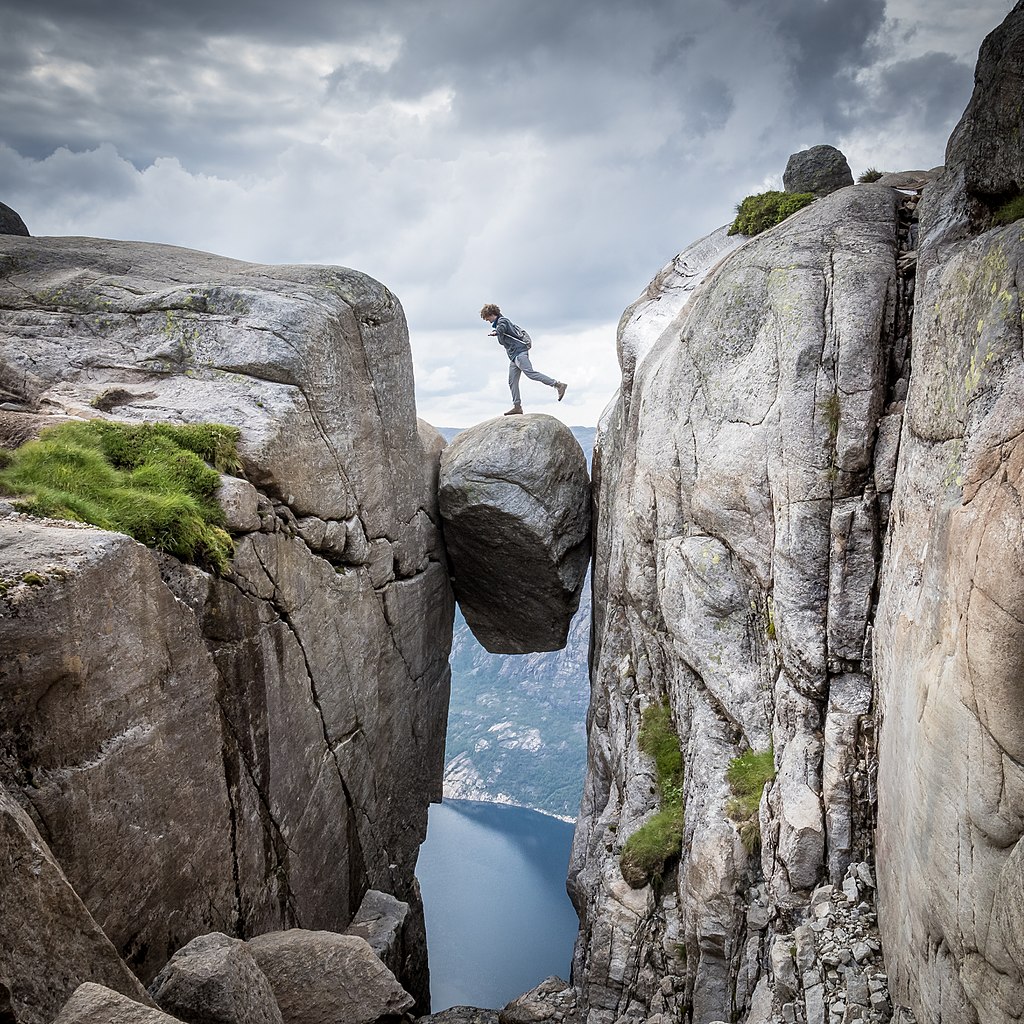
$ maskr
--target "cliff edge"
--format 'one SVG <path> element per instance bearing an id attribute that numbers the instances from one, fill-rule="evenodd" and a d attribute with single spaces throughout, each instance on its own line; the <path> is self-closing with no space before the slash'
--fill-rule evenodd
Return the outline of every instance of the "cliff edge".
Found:
<path id="1" fill-rule="evenodd" d="M 7 653 L 0 668 L 0 774 L 4 788 L 66 879 L 65 900 L 80 899 L 80 915 L 145 984 L 189 938 L 214 930 L 245 938 L 284 927 L 344 931 L 369 888 L 385 891 L 412 905 L 402 983 L 426 1005 L 427 981 L 420 901 L 413 870 L 430 800 L 440 798 L 453 601 L 437 525 L 436 486 L 439 438 L 417 427 L 406 325 L 400 305 L 386 288 L 358 272 L 328 267 L 264 267 L 171 247 L 102 239 L 0 237 L 0 427 L 10 447 L 51 423 L 95 419 L 113 422 L 223 423 L 240 429 L 239 469 L 222 478 L 221 495 L 234 548 L 229 568 L 219 575 L 155 551 L 122 534 L 0 509 L 0 646 Z M 0 950 L 16 1021 L 48 1022 L 79 981 L 117 985 L 114 966 L 97 974 L 96 958 L 61 944 L 29 941 L 41 920 L 3 915 Z"/>

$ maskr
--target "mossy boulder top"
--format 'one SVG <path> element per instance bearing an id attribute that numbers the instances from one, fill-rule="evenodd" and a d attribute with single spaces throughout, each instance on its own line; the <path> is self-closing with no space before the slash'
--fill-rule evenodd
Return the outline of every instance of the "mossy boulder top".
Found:
<path id="1" fill-rule="evenodd" d="M 0 406 L 9 410 L 136 421 L 221 422 L 242 429 L 240 452 L 248 478 L 299 514 L 346 520 L 363 508 L 368 535 L 393 538 L 418 509 L 421 447 L 416 426 L 412 363 L 403 309 L 389 289 L 360 272 L 338 267 L 258 265 L 167 245 L 73 237 L 49 238 L 0 234 L 0 338 Z"/>

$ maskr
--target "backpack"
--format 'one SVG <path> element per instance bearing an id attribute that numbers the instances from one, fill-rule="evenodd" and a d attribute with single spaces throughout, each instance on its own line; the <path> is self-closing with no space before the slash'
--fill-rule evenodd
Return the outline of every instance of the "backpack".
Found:
<path id="1" fill-rule="evenodd" d="M 513 335 L 529 349 L 532 348 L 532 340 L 528 332 L 524 329 L 515 324 L 510 321 L 510 325 L 512 329 Z"/>

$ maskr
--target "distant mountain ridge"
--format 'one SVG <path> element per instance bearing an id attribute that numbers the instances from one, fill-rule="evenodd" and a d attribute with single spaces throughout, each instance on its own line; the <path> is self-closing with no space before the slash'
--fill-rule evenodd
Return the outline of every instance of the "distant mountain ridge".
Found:
<path id="1" fill-rule="evenodd" d="M 590 583 L 588 578 L 563 651 L 523 655 L 492 655 L 474 639 L 460 611 L 456 612 L 451 658 L 452 683 L 445 758 L 444 793 L 445 798 L 487 801 L 527 807 L 568 820 L 575 820 L 579 808 L 586 758 L 586 712 L 589 699 L 588 661 L 591 605 Z M 595 427 L 571 427 L 590 463 L 596 431 Z M 449 443 L 462 428 L 438 428 Z"/>

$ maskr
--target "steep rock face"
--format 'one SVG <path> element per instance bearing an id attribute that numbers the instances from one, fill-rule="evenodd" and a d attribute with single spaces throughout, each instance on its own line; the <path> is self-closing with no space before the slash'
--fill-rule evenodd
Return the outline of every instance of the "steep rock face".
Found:
<path id="1" fill-rule="evenodd" d="M 1024 540 L 1021 535 L 1024 458 L 1024 371 L 1019 284 L 1024 265 L 1020 223 L 976 235 L 985 205 L 1024 185 L 1019 109 L 1024 50 L 1024 4 L 1020 4 L 982 46 L 972 101 L 949 143 L 945 175 L 924 195 L 911 385 L 908 397 L 893 521 L 881 589 L 875 648 L 881 715 L 878 808 L 879 917 L 894 994 L 915 1008 L 919 1021 L 998 1024 L 1019 1020 L 1024 1004 L 1024 909 L 1019 896 L 1024 879 L 1024 705 L 1020 697 L 1024 662 Z"/>
<path id="2" fill-rule="evenodd" d="M 84 980 L 101 983 L 142 1003 L 150 1003 L 144 989 L 118 956 L 116 951 L 74 891 L 27 813 L 0 787 L 0 920 L 0 960 L 6 975 L 0 988 L 9 997 L 8 1010 L 18 1019 L 52 1020 L 62 1006 L 66 994 Z"/>
<path id="3" fill-rule="evenodd" d="M 898 195 L 888 188 L 858 185 L 824 198 L 726 258 L 636 368 L 629 411 L 621 398 L 607 416 L 595 466 L 597 506 L 589 769 L 570 871 L 570 888 L 583 922 L 573 970 L 592 1024 L 631 1014 L 690 1012 L 694 1023 L 743 1018 L 755 1002 L 771 1010 L 771 992 L 757 983 L 774 937 L 789 937 L 820 881 L 841 882 L 848 864 L 867 852 L 865 761 L 870 753 L 869 628 L 880 532 L 885 521 L 899 426 L 898 405 L 886 411 L 899 390 L 907 330 L 899 314 L 897 256 L 906 232 Z M 684 856 L 662 887 L 629 888 L 617 861 L 623 843 L 656 808 L 653 767 L 636 743 L 642 709 L 668 698 L 686 767 Z M 727 813 L 729 761 L 746 748 L 773 749 L 778 775 L 763 797 L 761 858 L 748 856 Z"/>
<path id="4" fill-rule="evenodd" d="M 325 267 L 261 267 L 169 247 L 84 239 L 0 238 L 0 396 L 25 422 L 98 415 L 128 420 L 217 421 L 238 425 L 245 477 L 223 488 L 237 547 L 230 574 L 218 579 L 118 535 L 15 515 L 0 517 L 0 575 L 5 580 L 0 646 L 15 653 L 0 665 L 0 764 L 5 782 L 29 810 L 73 887 L 118 950 L 145 982 L 192 936 L 214 930 L 244 936 L 290 926 L 344 930 L 368 887 L 392 893 L 413 906 L 406 939 L 423 950 L 422 918 L 412 870 L 430 799 L 439 797 L 453 603 L 435 521 L 436 438 L 417 430 L 404 314 L 388 290 L 357 272 Z M 403 982 L 421 998 L 426 994 L 425 956 Z"/>
<path id="5" fill-rule="evenodd" d="M 492 653 L 507 654 L 557 650 L 563 647 L 579 598 L 590 554 L 590 489 L 585 454 L 569 429 L 553 417 L 537 414 L 493 419 L 462 432 L 441 455 L 439 502 L 457 598 L 468 625 L 483 647 Z"/>
<path id="6" fill-rule="evenodd" d="M 28 236 L 29 232 L 24 222 L 18 213 L 7 205 L 0 203 L 0 234 L 11 234 Z"/>

